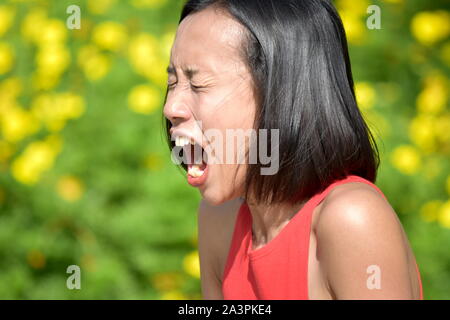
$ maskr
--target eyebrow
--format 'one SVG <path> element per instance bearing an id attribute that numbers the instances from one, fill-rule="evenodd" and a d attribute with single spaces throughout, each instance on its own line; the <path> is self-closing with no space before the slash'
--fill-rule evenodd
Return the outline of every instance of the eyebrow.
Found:
<path id="1" fill-rule="evenodd" d="M 194 76 L 200 72 L 199 70 L 191 67 L 186 67 L 188 68 L 183 69 L 183 72 L 187 78 L 191 80 Z M 174 67 L 170 66 L 168 66 L 167 69 L 167 73 L 171 75 L 176 75 L 176 70 Z"/>

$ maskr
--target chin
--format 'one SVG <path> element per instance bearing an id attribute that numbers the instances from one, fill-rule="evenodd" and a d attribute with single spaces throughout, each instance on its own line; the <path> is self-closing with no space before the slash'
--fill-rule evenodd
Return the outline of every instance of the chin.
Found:
<path id="1" fill-rule="evenodd" d="M 204 200 L 210 204 L 216 206 L 220 205 L 228 201 L 233 200 L 240 197 L 240 194 L 235 194 L 235 192 L 225 192 L 219 188 L 215 190 L 211 188 L 207 188 L 203 189 L 200 189 L 200 192 L 203 200 Z"/>
<path id="2" fill-rule="evenodd" d="M 227 198 L 223 196 L 224 195 L 219 193 L 221 192 L 215 192 L 212 190 L 204 189 L 206 190 L 200 190 L 203 200 L 204 200 L 210 204 L 216 206 L 222 204 L 228 200 Z"/>

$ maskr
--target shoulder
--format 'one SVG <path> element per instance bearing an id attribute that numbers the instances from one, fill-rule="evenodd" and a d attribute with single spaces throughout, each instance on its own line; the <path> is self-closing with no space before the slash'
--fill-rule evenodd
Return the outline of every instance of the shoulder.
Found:
<path id="1" fill-rule="evenodd" d="M 359 182 L 352 182 L 335 187 L 327 196 L 323 202 L 315 229 L 322 264 L 329 286 L 338 298 L 375 299 L 407 298 L 411 295 L 408 274 L 407 248 L 401 224 L 394 210 L 383 196 L 370 185 Z M 382 287 L 377 290 L 371 290 L 369 284 L 371 270 L 380 271 L 383 275 Z"/>
<path id="2" fill-rule="evenodd" d="M 386 225 L 397 224 L 398 218 L 395 212 L 386 199 L 376 190 L 371 186 L 365 183 L 359 182 L 351 182 L 334 187 L 325 198 L 321 207 L 319 220 L 316 227 L 317 231 L 326 231 L 327 235 L 336 231 L 336 223 L 342 226 L 350 227 L 359 229 L 363 228 L 381 226 L 386 227 Z"/>

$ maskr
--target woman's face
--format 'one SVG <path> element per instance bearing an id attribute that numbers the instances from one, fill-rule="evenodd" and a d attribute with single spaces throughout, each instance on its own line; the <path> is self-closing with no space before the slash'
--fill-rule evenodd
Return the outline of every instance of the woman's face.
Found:
<path id="1" fill-rule="evenodd" d="M 253 82 L 239 50 L 243 36 L 243 27 L 227 15 L 210 7 L 204 10 L 188 16 L 179 25 L 171 53 L 168 82 L 169 90 L 163 114 L 171 123 L 172 140 L 176 141 L 175 136 L 182 136 L 190 138 L 203 147 L 208 156 L 208 166 L 189 166 L 188 182 L 199 189 L 204 199 L 213 204 L 218 204 L 242 196 L 246 165 L 238 163 L 236 156 L 226 158 L 226 152 L 238 153 L 242 152 L 242 147 L 237 152 L 238 139 L 227 139 L 227 130 L 239 130 L 230 132 L 237 133 L 240 129 L 245 131 L 253 128 L 256 106 L 252 88 Z M 183 145 L 183 138 L 176 144 Z M 215 154 L 215 161 L 221 163 L 211 163 Z"/>

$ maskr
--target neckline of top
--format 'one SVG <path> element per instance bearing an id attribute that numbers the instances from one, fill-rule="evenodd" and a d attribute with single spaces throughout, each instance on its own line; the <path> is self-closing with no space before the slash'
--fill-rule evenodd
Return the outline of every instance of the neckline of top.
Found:
<path id="1" fill-rule="evenodd" d="M 347 182 L 359 180 L 366 180 L 363 178 L 358 176 L 352 175 L 348 175 L 342 179 L 336 180 L 330 184 L 321 192 L 317 193 L 306 201 L 306 202 L 299 210 L 289 221 L 276 236 L 267 243 L 264 246 L 254 250 L 252 249 L 253 243 L 252 220 L 252 216 L 249 207 L 245 201 L 241 204 L 241 208 L 247 216 L 249 223 L 248 225 L 251 226 L 247 229 L 246 236 L 250 238 L 247 242 L 246 252 L 247 256 L 250 260 L 254 260 L 258 258 L 262 257 L 268 254 L 275 248 L 277 244 L 280 240 L 288 231 L 292 227 L 302 214 L 304 212 L 310 208 L 312 209 L 318 205 L 330 189 L 334 187 L 335 185 L 340 184 Z"/>

